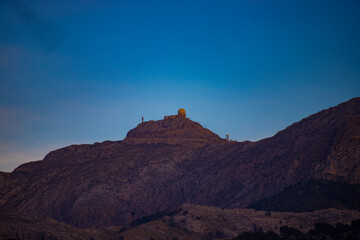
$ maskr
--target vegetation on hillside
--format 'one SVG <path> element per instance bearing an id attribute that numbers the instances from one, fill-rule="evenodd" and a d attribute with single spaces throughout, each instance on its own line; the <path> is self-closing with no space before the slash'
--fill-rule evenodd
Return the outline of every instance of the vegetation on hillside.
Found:
<path id="1" fill-rule="evenodd" d="M 245 232 L 232 239 L 234 240 L 289 240 L 291 239 L 298 240 L 353 240 L 360 239 L 360 219 L 358 220 L 352 221 L 351 225 L 339 223 L 337 223 L 335 227 L 327 223 L 315 223 L 315 227 L 306 233 L 304 233 L 295 228 L 284 226 L 280 227 L 280 235 L 272 231 L 265 232 L 261 231 L 251 232 Z"/>

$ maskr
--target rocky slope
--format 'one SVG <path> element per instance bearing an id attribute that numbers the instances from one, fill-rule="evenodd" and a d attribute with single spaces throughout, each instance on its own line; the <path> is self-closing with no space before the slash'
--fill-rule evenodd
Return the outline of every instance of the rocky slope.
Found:
<path id="1" fill-rule="evenodd" d="M 330 209 L 311 212 L 296 213 L 288 212 L 275 212 L 257 211 L 250 209 L 221 209 L 213 207 L 203 206 L 188 204 L 184 204 L 175 215 L 169 214 L 152 221 L 147 222 L 137 226 L 125 228 L 121 235 L 126 239 L 132 239 L 147 240 L 151 238 L 156 239 L 172 239 L 176 238 L 181 239 L 230 239 L 235 237 L 244 232 L 251 232 L 261 230 L 265 232 L 269 231 L 273 231 L 279 234 L 280 227 L 286 226 L 295 228 L 303 232 L 307 232 L 314 227 L 314 224 L 318 222 L 325 222 L 334 225 L 337 223 L 350 224 L 352 221 L 360 218 L 360 211 Z"/>
<path id="2" fill-rule="evenodd" d="M 217 135 L 186 118 L 172 118 L 164 120 L 141 123 L 138 127 L 130 131 L 123 141 L 78 145 L 74 145 L 51 152 L 41 161 L 23 164 L 10 174 L 0 173 L 0 206 L 15 210 L 33 217 L 50 217 L 78 227 L 97 227 L 115 225 L 125 225 L 138 218 L 167 209 L 174 209 L 187 202 L 229 208 L 243 208 L 256 201 L 279 193 L 286 187 L 307 178 L 360 183 L 360 98 L 356 98 L 337 106 L 320 112 L 290 126 L 272 137 L 256 142 L 229 142 L 221 139 Z"/>

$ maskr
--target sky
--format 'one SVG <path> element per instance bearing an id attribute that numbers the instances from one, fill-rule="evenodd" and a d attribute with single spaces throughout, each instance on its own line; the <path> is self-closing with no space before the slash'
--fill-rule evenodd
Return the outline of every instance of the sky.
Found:
<path id="1" fill-rule="evenodd" d="M 146 120 L 160 120 L 165 115 L 176 114 L 179 108 L 186 108 L 188 117 L 223 137 L 228 133 L 231 139 L 239 141 L 248 140 L 255 141 L 272 136 L 289 125 L 317 112 L 360 95 L 360 1 L 356 0 L 305 0 L 299 0 L 183 1 L 102 1 L 68 0 L 40 1 L 0 0 L 0 171 L 10 172 L 22 163 L 43 159 L 49 151 L 73 144 L 93 143 L 108 140 L 122 140 L 128 131 L 140 124 L 142 115 Z"/>

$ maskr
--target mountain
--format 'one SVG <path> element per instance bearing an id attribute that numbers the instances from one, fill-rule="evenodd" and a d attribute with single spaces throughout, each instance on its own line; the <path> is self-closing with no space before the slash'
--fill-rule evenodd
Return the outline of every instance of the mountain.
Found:
<path id="1" fill-rule="evenodd" d="M 32 162 L 21 165 L 10 174 L 0 173 L 0 206 L 33 217 L 48 217 L 78 227 L 99 227 L 115 225 L 129 225 L 132 221 L 157 212 L 177 208 L 184 203 L 190 203 L 227 208 L 243 208 L 259 200 L 280 194 L 285 188 L 300 182 L 310 180 L 342 182 L 346 184 L 360 184 L 360 98 L 354 98 L 349 101 L 310 116 L 286 128 L 272 137 L 256 142 L 244 142 L 226 141 L 199 124 L 185 117 L 175 116 L 163 120 L 140 123 L 135 129 L 129 131 L 124 141 L 108 141 L 93 144 L 73 145 L 50 152 L 42 161 Z"/>

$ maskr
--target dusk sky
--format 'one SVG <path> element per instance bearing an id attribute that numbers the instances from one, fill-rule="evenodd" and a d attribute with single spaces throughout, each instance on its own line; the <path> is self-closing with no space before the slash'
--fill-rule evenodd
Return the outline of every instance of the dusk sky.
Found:
<path id="1" fill-rule="evenodd" d="M 122 140 L 128 131 L 141 122 L 141 115 L 147 120 L 160 120 L 165 115 L 176 114 L 179 108 L 185 108 L 190 118 L 223 137 L 228 133 L 231 139 L 255 141 L 272 136 L 289 125 L 321 110 L 360 96 L 360 0 L 295 1 L 291 0 L 195 1 L 24 1 L 0 0 L 0 171 L 11 171 L 22 163 L 42 159 L 49 151 L 72 144 L 93 143 L 108 140 Z"/>

